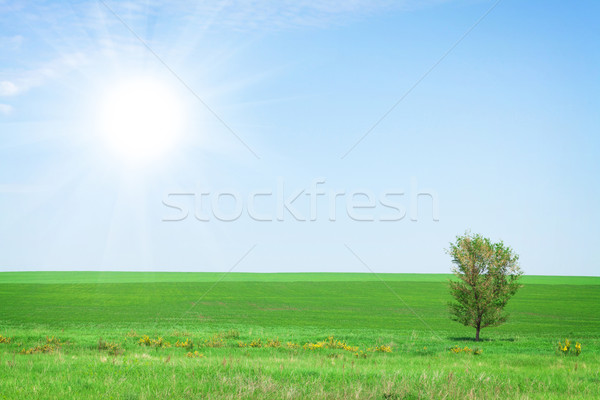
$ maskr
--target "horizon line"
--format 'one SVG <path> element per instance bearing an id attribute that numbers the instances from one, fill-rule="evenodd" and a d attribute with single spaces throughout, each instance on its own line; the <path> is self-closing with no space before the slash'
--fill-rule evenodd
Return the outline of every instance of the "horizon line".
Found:
<path id="1" fill-rule="evenodd" d="M 117 273 L 183 273 L 200 274 L 204 273 L 211 274 L 225 274 L 229 275 L 236 274 L 356 274 L 373 275 L 373 273 L 367 271 L 363 272 L 345 271 L 296 271 L 276 272 L 272 271 L 268 272 L 244 271 L 231 272 L 223 271 L 183 271 L 179 270 L 175 271 L 171 270 L 1 270 L 0 273 L 37 273 L 42 272 L 57 273 L 62 272 L 85 273 L 100 273 L 104 272 Z M 376 274 L 399 275 L 453 275 L 453 272 L 376 272 Z M 563 277 L 591 277 L 600 278 L 600 275 L 566 275 L 544 274 L 523 274 L 523 276 L 540 276 Z"/>

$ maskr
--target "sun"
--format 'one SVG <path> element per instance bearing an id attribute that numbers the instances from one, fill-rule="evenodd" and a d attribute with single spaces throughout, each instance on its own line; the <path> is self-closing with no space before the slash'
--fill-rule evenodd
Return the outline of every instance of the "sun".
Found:
<path id="1" fill-rule="evenodd" d="M 100 121 L 101 129 L 101 135 L 108 148 L 126 162 L 139 163 L 154 161 L 167 155 L 178 145 L 181 139 L 183 120 L 183 113 L 181 103 L 173 90 L 167 85 L 157 80 L 146 78 L 139 78 L 125 81 L 115 85 L 108 89 L 102 100 Z"/>

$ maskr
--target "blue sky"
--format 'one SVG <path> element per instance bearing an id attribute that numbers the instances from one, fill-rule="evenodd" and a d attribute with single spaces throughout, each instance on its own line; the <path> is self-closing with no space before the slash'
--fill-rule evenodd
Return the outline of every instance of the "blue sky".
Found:
<path id="1" fill-rule="evenodd" d="M 191 8 L 186 2 L 47 1 L 20 2 L 0 1 L 0 214 L 0 270 L 101 270 L 267 271 L 449 272 L 450 261 L 444 250 L 452 239 L 468 229 L 505 242 L 521 254 L 521 265 L 528 274 L 599 275 L 600 257 L 595 249 L 600 241 L 599 185 L 600 31 L 595 17 L 600 10 L 597 2 L 437 1 L 204 1 Z M 160 157 L 143 163 L 107 150 L 103 98 L 122 83 L 140 78 L 166 87 L 182 113 L 180 139 Z M 302 221 L 281 207 L 281 200 L 303 190 L 292 206 Z M 203 206 L 213 209 L 206 222 L 193 217 L 206 211 Z M 316 180 L 322 195 L 308 196 Z M 399 210 L 382 205 L 381 200 L 395 203 Z M 248 214 L 260 215 L 272 221 L 257 221 Z M 371 207 L 347 209 L 361 201 Z M 332 222 L 331 201 L 337 204 Z M 395 214 L 395 221 L 380 220 Z"/>

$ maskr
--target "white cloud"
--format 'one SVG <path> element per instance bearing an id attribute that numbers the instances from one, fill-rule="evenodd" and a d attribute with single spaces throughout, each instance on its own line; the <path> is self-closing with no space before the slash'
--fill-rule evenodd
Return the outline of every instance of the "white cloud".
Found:
<path id="1" fill-rule="evenodd" d="M 0 114 L 5 115 L 9 115 L 13 112 L 14 108 L 10 105 L 6 104 L 1 104 L 0 102 Z"/>
<path id="2" fill-rule="evenodd" d="M 202 36 L 199 32 L 218 29 L 245 31 L 283 30 L 307 27 L 318 28 L 341 24 L 394 10 L 407 10 L 432 6 L 449 0 L 213 0 L 201 0 L 192 6 L 188 0 L 173 0 L 168 2 L 153 0 L 143 2 L 106 0 L 109 7 L 142 37 L 146 36 L 144 30 L 156 22 L 156 30 L 163 29 L 155 36 L 149 35 L 148 42 L 152 46 L 171 43 L 182 35 L 186 38 L 178 42 L 184 52 L 192 47 Z M 15 96 L 42 85 L 86 64 L 94 57 L 117 57 L 125 55 L 131 58 L 142 53 L 146 57 L 145 49 L 102 4 L 94 1 L 81 1 L 66 7 L 61 3 L 44 1 L 25 7 L 9 6 L 5 13 L 17 13 L 34 28 L 34 34 L 50 42 L 62 55 L 56 59 L 28 70 L 4 72 L 0 69 L 0 97 Z M 25 38 L 20 35 L 0 37 L 0 46 L 21 46 Z M 9 4 L 0 0 L 0 15 L 4 4 Z"/>
<path id="3" fill-rule="evenodd" d="M 24 37 L 20 35 L 15 35 L 13 36 L 6 36 L 0 37 L 0 48 L 9 49 L 19 49 L 24 41 Z"/>
<path id="4" fill-rule="evenodd" d="M 248 29 L 281 29 L 307 26 L 320 27 L 340 23 L 346 20 L 364 16 L 394 8 L 404 7 L 408 1 L 374 0 L 324 0 L 318 1 L 306 0 L 222 0 L 215 2 L 206 1 L 200 2 L 193 16 L 200 21 L 210 18 L 212 27 L 224 26 L 229 28 Z"/>
<path id="5" fill-rule="evenodd" d="M 7 194 L 21 194 L 36 193 L 48 190 L 48 187 L 46 186 L 27 184 L 20 184 L 12 183 L 6 184 L 0 183 L 0 193 Z"/>
<path id="6" fill-rule="evenodd" d="M 0 81 L 0 96 L 10 96 L 15 95 L 19 92 L 19 88 L 13 82 L 7 81 Z"/>
<path id="7" fill-rule="evenodd" d="M 81 53 L 64 55 L 33 70 L 25 71 L 14 73 L 10 80 L 6 80 L 0 81 L 0 95 L 5 97 L 18 95 L 31 89 L 42 85 L 49 80 L 55 79 L 85 64 L 87 58 Z"/>
<path id="8" fill-rule="evenodd" d="M 144 3 L 125 1 L 108 0 L 106 4 L 119 15 L 130 21 L 146 16 L 178 18 L 192 22 L 198 28 L 221 28 L 245 30 L 285 29 L 303 27 L 324 27 L 394 10 L 409 10 L 426 7 L 445 2 L 450 0 L 277 0 L 199 0 L 193 7 L 188 0 L 174 0 L 167 2 L 155 0 L 148 0 Z"/>

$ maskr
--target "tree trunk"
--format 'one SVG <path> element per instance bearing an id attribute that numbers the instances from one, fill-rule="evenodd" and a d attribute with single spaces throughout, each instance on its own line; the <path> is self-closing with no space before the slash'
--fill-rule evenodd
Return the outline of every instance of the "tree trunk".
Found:
<path id="1" fill-rule="evenodd" d="M 481 326 L 479 322 L 476 327 L 476 336 L 475 341 L 479 341 L 480 339 L 480 332 Z"/>

